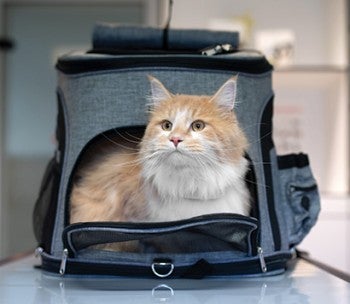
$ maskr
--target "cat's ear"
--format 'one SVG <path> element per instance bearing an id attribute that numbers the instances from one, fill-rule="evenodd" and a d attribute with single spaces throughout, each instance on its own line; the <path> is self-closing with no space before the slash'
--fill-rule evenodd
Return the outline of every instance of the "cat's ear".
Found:
<path id="1" fill-rule="evenodd" d="M 148 78 L 150 82 L 151 88 L 151 103 L 154 105 L 156 105 L 165 100 L 173 98 L 172 97 L 172 95 L 164 86 L 159 80 L 152 76 L 148 75 Z"/>
<path id="2" fill-rule="evenodd" d="M 224 83 L 211 99 L 211 101 L 217 103 L 218 105 L 219 106 L 224 108 L 228 110 L 232 110 L 234 108 L 236 100 L 237 80 L 237 76 L 234 76 Z"/>

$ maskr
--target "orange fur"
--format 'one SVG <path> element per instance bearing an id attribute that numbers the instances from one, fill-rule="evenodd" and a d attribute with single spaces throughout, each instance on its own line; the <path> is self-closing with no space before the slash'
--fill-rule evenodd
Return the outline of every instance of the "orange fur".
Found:
<path id="1" fill-rule="evenodd" d="M 169 145 L 169 137 L 175 134 L 180 136 L 185 140 L 181 144 L 194 153 L 203 151 L 205 142 L 214 142 L 218 159 L 224 163 L 238 164 L 242 158 L 247 147 L 247 141 L 242 131 L 239 127 L 237 119 L 233 111 L 221 108 L 215 101 L 215 97 L 204 96 L 172 95 L 168 93 L 170 97 L 155 105 L 150 114 L 150 119 L 143 138 L 138 149 L 135 153 L 130 153 L 130 149 L 112 152 L 101 160 L 90 165 L 79 169 L 77 174 L 82 178 L 73 184 L 70 200 L 70 222 L 113 221 L 149 221 L 149 210 L 147 209 L 146 192 L 148 186 L 143 179 L 142 170 L 142 161 L 150 152 L 150 142 L 156 139 L 160 148 Z M 161 123 L 165 120 L 172 120 L 182 110 L 187 121 L 203 120 L 205 128 L 196 135 L 188 124 L 179 125 L 167 134 L 163 134 Z"/>

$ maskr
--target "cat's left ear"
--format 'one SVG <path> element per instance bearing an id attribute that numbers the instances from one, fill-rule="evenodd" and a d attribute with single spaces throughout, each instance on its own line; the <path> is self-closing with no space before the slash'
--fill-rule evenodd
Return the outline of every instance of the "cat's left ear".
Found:
<path id="1" fill-rule="evenodd" d="M 148 78 L 150 82 L 151 88 L 151 101 L 153 105 L 156 105 L 163 101 L 167 100 L 172 98 L 172 95 L 164 86 L 158 79 L 152 76 L 148 75 Z"/>
<path id="2" fill-rule="evenodd" d="M 216 102 L 219 106 L 224 108 L 228 110 L 232 110 L 234 108 L 236 100 L 237 80 L 238 76 L 234 76 L 224 83 L 211 99 L 212 102 Z"/>

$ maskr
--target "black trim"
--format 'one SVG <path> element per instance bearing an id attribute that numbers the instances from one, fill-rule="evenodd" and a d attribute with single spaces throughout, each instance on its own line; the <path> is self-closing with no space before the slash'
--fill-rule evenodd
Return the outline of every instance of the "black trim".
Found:
<path id="1" fill-rule="evenodd" d="M 42 233 L 41 246 L 46 252 L 51 252 L 51 248 L 54 228 L 55 220 L 56 216 L 56 212 L 58 201 L 59 184 L 61 175 L 61 169 L 60 165 L 55 163 L 55 167 L 51 173 L 53 176 L 53 186 L 49 203 L 48 209 L 44 221 L 42 228 Z"/>
<path id="2" fill-rule="evenodd" d="M 57 92 L 58 108 L 57 120 L 56 133 L 56 138 L 58 142 L 58 151 L 60 152 L 59 159 L 59 163 L 63 165 L 64 159 L 64 154 L 66 143 L 65 119 L 62 96 L 60 92 L 59 91 Z"/>
<path id="3" fill-rule="evenodd" d="M 202 259 L 201 259 L 192 265 L 180 266 L 175 265 L 174 272 L 166 279 L 181 278 L 202 278 L 213 275 L 217 276 L 234 275 L 246 275 L 263 274 L 261 270 L 261 266 L 258 258 L 252 260 L 246 261 L 233 262 L 216 264 L 212 264 Z M 121 276 L 145 278 L 155 278 L 150 265 L 143 265 L 119 264 L 111 262 L 97 262 L 93 263 L 78 261 L 74 259 L 68 258 L 65 271 L 65 274 L 94 275 Z M 290 253 L 282 253 L 267 257 L 266 256 L 265 260 L 268 271 L 264 275 L 277 270 L 285 270 L 288 262 L 292 256 Z M 45 254 L 42 257 L 42 269 L 49 272 L 58 273 L 61 261 Z M 205 262 L 205 267 L 200 268 Z M 189 273 L 191 269 L 194 273 Z"/>
<path id="4" fill-rule="evenodd" d="M 307 155 L 302 153 L 298 153 L 300 154 L 291 154 L 280 156 L 278 156 L 278 166 L 280 170 L 292 168 L 294 167 L 301 168 L 309 166 L 309 159 Z"/>
<path id="5" fill-rule="evenodd" d="M 40 247 L 42 247 L 47 252 L 51 252 L 51 248 L 54 228 L 57 208 L 59 188 L 62 170 L 65 145 L 65 128 L 63 108 L 62 102 L 59 94 L 57 94 L 58 111 L 56 129 L 56 136 L 58 143 L 57 151 L 47 166 L 43 179 L 39 194 L 33 213 L 33 228 Z"/>
<path id="6" fill-rule="evenodd" d="M 297 186 L 291 185 L 291 190 L 299 191 L 308 192 L 317 190 L 317 188 L 318 188 L 316 184 L 306 187 Z"/>
<path id="7" fill-rule="evenodd" d="M 248 170 L 245 177 L 246 185 L 249 191 L 250 195 L 250 202 L 252 207 L 250 212 L 250 216 L 254 218 L 259 219 L 260 218 L 259 211 L 258 195 L 257 188 L 257 182 L 255 170 L 253 163 L 248 153 L 245 153 L 245 157 L 248 161 L 249 165 Z"/>
<path id="8" fill-rule="evenodd" d="M 152 67 L 184 68 L 218 70 L 241 72 L 256 74 L 272 71 L 272 67 L 264 57 L 252 58 L 221 56 L 212 57 L 200 55 L 129 55 L 123 56 L 89 57 L 88 56 L 76 58 L 70 57 L 61 57 L 56 64 L 56 68 L 60 71 L 67 74 L 77 74 L 87 72 L 121 69 L 143 68 Z"/>
<path id="9" fill-rule="evenodd" d="M 92 222 L 76 223 L 72 224 L 65 228 L 64 232 L 67 233 L 70 231 L 85 228 L 95 227 L 104 228 L 109 228 L 113 227 L 129 229 L 156 229 L 174 227 L 190 224 L 201 223 L 202 221 L 219 220 L 223 220 L 232 219 L 241 220 L 249 223 L 253 225 L 257 225 L 258 223 L 257 219 L 249 217 L 244 216 L 240 214 L 216 213 L 218 214 L 209 214 L 187 219 L 177 221 L 163 222 Z"/>
<path id="10" fill-rule="evenodd" d="M 57 91 L 57 101 L 58 109 L 57 118 L 56 133 L 55 133 L 58 144 L 57 151 L 58 155 L 55 155 L 56 159 L 56 179 L 54 182 L 54 188 L 52 194 L 48 212 L 44 222 L 43 231 L 43 246 L 44 250 L 50 252 L 51 248 L 55 221 L 57 210 L 58 200 L 59 188 L 64 160 L 64 154 L 66 142 L 66 136 L 65 123 L 63 103 L 61 96 Z"/>
<path id="11" fill-rule="evenodd" d="M 272 130 L 273 100 L 273 96 L 267 104 L 264 110 L 262 117 L 260 130 L 261 146 L 263 162 L 265 180 L 266 188 L 265 186 L 271 228 L 275 249 L 275 251 L 281 251 L 281 238 L 279 226 L 278 219 L 275 208 L 275 199 L 273 189 L 273 177 L 271 165 L 271 160 L 270 153 L 274 146 L 272 136 Z"/>

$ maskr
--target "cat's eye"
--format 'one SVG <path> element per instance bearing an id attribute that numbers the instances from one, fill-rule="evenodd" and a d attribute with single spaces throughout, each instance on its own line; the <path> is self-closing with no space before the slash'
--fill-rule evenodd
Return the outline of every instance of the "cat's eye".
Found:
<path id="1" fill-rule="evenodd" d="M 164 120 L 161 124 L 162 129 L 165 131 L 171 131 L 172 127 L 172 123 L 170 121 L 166 120 Z"/>
<path id="2" fill-rule="evenodd" d="M 200 120 L 195 120 L 197 121 L 194 121 L 191 125 L 192 130 L 196 132 L 201 131 L 205 128 L 205 124 L 204 122 Z"/>

